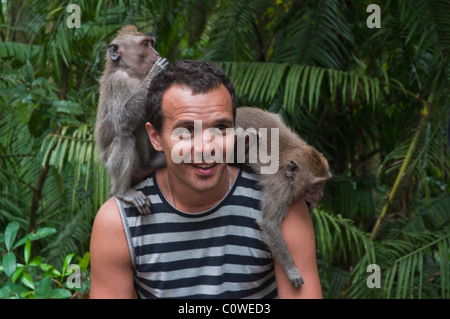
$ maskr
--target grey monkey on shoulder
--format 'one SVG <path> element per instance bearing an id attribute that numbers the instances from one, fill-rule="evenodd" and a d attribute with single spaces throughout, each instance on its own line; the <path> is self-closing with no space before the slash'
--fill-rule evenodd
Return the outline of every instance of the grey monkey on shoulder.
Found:
<path id="1" fill-rule="evenodd" d="M 95 140 L 98 148 L 100 160 L 104 163 L 110 178 L 110 195 L 134 205 L 141 214 L 151 214 L 151 202 L 142 192 L 134 190 L 130 187 L 142 180 L 153 170 L 159 166 L 163 165 L 162 155 L 155 151 L 150 142 L 145 128 L 146 118 L 144 103 L 148 93 L 148 89 L 154 76 L 164 69 L 168 63 L 166 59 L 162 59 L 154 47 L 156 39 L 138 31 L 134 25 L 126 25 L 119 31 L 114 39 L 108 46 L 105 68 L 100 79 L 99 99 L 95 130 Z"/>
<path id="2" fill-rule="evenodd" d="M 283 236 L 281 229 L 281 223 L 293 202 L 298 198 L 303 198 L 311 212 L 323 196 L 323 189 L 326 182 L 331 176 L 326 158 L 313 147 L 308 144 L 284 124 L 280 117 L 276 114 L 252 107 L 238 107 L 236 115 L 236 128 L 242 128 L 245 132 L 245 137 L 237 135 L 237 138 L 245 138 L 246 150 L 244 167 L 259 175 L 259 184 L 262 188 L 261 208 L 262 212 L 261 217 L 258 221 L 261 231 L 263 241 L 267 244 L 273 255 L 280 263 L 292 286 L 298 288 L 302 286 L 304 282 L 302 277 L 293 260 Z M 279 152 L 279 163 L 278 170 L 273 174 L 260 174 L 261 169 L 264 165 L 259 159 L 250 161 L 248 153 L 252 146 L 247 144 L 252 138 L 246 134 L 252 132 L 248 128 L 254 128 L 253 134 L 258 134 L 260 128 L 267 128 L 267 149 L 272 151 Z M 278 145 L 271 145 L 271 131 L 274 127 L 279 129 Z M 258 141 L 262 136 L 257 136 Z"/>

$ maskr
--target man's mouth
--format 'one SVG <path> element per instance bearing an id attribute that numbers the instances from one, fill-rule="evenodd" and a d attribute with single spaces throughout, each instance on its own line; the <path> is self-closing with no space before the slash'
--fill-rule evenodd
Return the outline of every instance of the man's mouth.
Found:
<path id="1" fill-rule="evenodd" d="M 191 166 L 197 174 L 203 175 L 205 176 L 209 176 L 215 172 L 217 164 L 215 163 L 200 163 L 202 164 L 196 163 L 190 163 Z"/>
<path id="2" fill-rule="evenodd" d="M 208 169 L 211 168 L 217 164 L 215 163 L 212 163 L 208 164 L 190 164 L 198 168 L 204 169 Z"/>

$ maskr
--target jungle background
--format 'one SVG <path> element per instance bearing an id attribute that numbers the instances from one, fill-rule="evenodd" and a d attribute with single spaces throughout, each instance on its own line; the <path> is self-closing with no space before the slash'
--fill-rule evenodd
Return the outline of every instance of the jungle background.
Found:
<path id="1" fill-rule="evenodd" d="M 170 61 L 181 59 L 202 59 L 217 62 L 236 85 L 240 105 L 254 106 L 280 113 L 290 127 L 328 158 L 333 177 L 327 185 L 325 197 L 312 215 L 316 234 L 318 265 L 324 298 L 450 298 L 449 248 L 450 244 L 450 163 L 446 135 L 450 98 L 450 0 L 385 1 L 343 0 L 188 0 L 107 1 L 1 0 L 0 8 L 0 298 L 79 298 L 87 295 L 89 288 L 89 245 L 91 228 L 96 212 L 108 196 L 108 176 L 97 156 L 93 136 L 98 97 L 99 80 L 104 65 L 107 45 L 121 26 L 134 23 L 140 31 L 156 35 L 158 52 Z M 381 28 L 368 28 L 366 7 L 372 3 L 380 5 Z M 70 28 L 67 23 L 73 11 L 66 12 L 69 3 L 80 6 L 81 28 Z M 69 264 L 78 264 L 82 282 L 74 287 L 68 286 Z M 379 265 L 379 281 L 372 274 L 371 264 Z M 377 281 L 381 287 L 368 288 Z"/>

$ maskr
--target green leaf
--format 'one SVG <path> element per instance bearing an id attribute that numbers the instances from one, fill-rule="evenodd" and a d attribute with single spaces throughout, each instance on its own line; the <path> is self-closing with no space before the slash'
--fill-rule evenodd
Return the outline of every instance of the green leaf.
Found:
<path id="1" fill-rule="evenodd" d="M 31 277 L 28 273 L 23 273 L 21 277 L 21 282 L 26 286 L 32 289 L 33 290 L 35 290 L 35 286 L 33 281 Z"/>
<path id="2" fill-rule="evenodd" d="M 34 291 L 32 290 L 25 290 L 24 292 L 20 293 L 20 298 L 23 299 L 33 299 Z M 25 287 L 24 289 L 26 289 Z"/>
<path id="3" fill-rule="evenodd" d="M 46 276 L 40 281 L 36 290 L 36 297 L 39 298 L 48 298 L 51 288 L 51 278 L 50 276 Z"/>
<path id="4" fill-rule="evenodd" d="M 31 114 L 30 119 L 28 122 L 28 129 L 31 135 L 35 137 L 38 137 L 42 135 L 48 128 L 51 122 L 51 121 L 47 114 L 40 109 L 35 109 Z"/>
<path id="5" fill-rule="evenodd" d="M 5 244 L 7 251 L 10 251 L 13 244 L 15 240 L 19 227 L 19 223 L 17 222 L 12 222 L 7 225 L 4 235 L 5 239 Z"/>
<path id="6" fill-rule="evenodd" d="M 80 271 L 82 272 L 86 271 L 86 270 L 88 267 L 90 259 L 90 253 L 88 252 L 86 252 L 83 256 L 79 263 Z"/>
<path id="7" fill-rule="evenodd" d="M 24 257 L 25 263 L 28 267 L 28 264 L 31 252 L 31 242 L 28 237 L 27 239 L 24 250 Z"/>
<path id="8" fill-rule="evenodd" d="M 36 257 L 32 259 L 30 263 L 27 265 L 31 267 L 36 266 L 40 266 L 43 260 L 43 257 L 41 256 L 36 256 Z"/>
<path id="9" fill-rule="evenodd" d="M 25 293 L 29 291 L 24 287 L 22 285 L 12 284 L 11 285 L 7 285 L 0 289 L 0 299 L 7 299 L 5 298 L 14 299 L 12 298 L 16 299 L 18 298 L 17 296 Z"/>
<path id="10" fill-rule="evenodd" d="M 6 286 L 0 289 L 0 299 L 5 299 L 9 297 L 10 297 L 12 290 L 11 292 L 11 288 L 10 286 Z"/>
<path id="11" fill-rule="evenodd" d="M 284 97 L 284 101 L 283 103 L 284 107 L 290 110 L 294 109 L 299 84 L 298 84 L 303 71 L 306 68 L 302 65 L 295 65 L 291 67 L 288 73 L 286 83 L 286 87 Z M 300 103 L 302 102 L 300 99 Z"/>
<path id="12" fill-rule="evenodd" d="M 31 233 L 26 236 L 18 241 L 14 246 L 13 249 L 14 249 L 26 243 L 27 239 L 27 237 L 30 241 L 34 241 L 40 239 L 41 239 L 48 236 L 53 234 L 56 233 L 56 229 L 54 228 L 41 228 L 37 230 L 36 233 Z"/>
<path id="13" fill-rule="evenodd" d="M 61 274 L 57 269 L 50 265 L 49 264 L 41 263 L 40 266 L 40 268 L 46 272 L 46 274 L 47 274 L 53 277 L 60 276 L 61 276 Z"/>
<path id="14" fill-rule="evenodd" d="M 17 279 L 18 279 L 25 269 L 25 267 L 21 266 L 23 267 L 19 267 L 14 273 L 11 278 L 12 282 L 15 283 Z"/>
<path id="15" fill-rule="evenodd" d="M 9 277 L 15 272 L 17 267 L 16 262 L 16 257 L 14 253 L 12 252 L 7 252 L 3 257 L 3 261 L 2 261 L 4 273 Z"/>
<path id="16" fill-rule="evenodd" d="M 309 82 L 308 103 L 309 109 L 311 110 L 313 106 L 313 102 L 314 94 L 316 88 L 318 77 L 318 73 L 319 69 L 317 68 L 311 68 L 311 70 L 309 78 Z"/>
<path id="17" fill-rule="evenodd" d="M 62 274 L 65 275 L 67 268 L 69 265 L 71 261 L 74 256 L 74 254 L 70 254 L 68 255 L 67 255 L 64 261 L 63 265 Z"/>
<path id="18" fill-rule="evenodd" d="M 52 299 L 67 299 L 72 297 L 72 293 L 68 290 L 62 288 L 58 288 L 50 291 L 49 297 Z"/>
<path id="19" fill-rule="evenodd" d="M 83 110 L 80 104 L 77 103 L 72 101 L 66 100 L 58 100 L 52 102 L 52 106 L 57 112 L 69 114 L 72 116 L 76 115 L 80 115 L 83 114 Z"/>
<path id="20" fill-rule="evenodd" d="M 34 71 L 32 63 L 27 59 L 25 69 L 25 78 L 27 82 L 31 84 L 34 80 Z"/>

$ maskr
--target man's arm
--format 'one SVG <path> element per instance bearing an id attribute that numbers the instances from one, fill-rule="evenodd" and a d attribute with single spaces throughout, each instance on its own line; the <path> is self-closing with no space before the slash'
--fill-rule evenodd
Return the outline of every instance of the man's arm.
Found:
<path id="1" fill-rule="evenodd" d="M 96 216 L 93 227 L 91 238 L 90 250 L 91 278 L 91 287 L 90 298 L 133 298 L 134 288 L 134 276 L 127 242 L 118 208 L 114 198 L 110 198 L 99 210 Z"/>
<path id="2" fill-rule="evenodd" d="M 302 287 L 298 289 L 292 287 L 280 264 L 275 259 L 275 273 L 278 289 L 278 295 L 280 299 L 309 298 L 322 298 L 322 294 L 318 272 L 316 258 L 316 250 L 315 235 L 313 226 L 309 211 L 305 202 L 303 199 L 298 199 L 291 207 L 283 220 L 281 228 L 286 242 L 294 261 L 302 276 L 304 283 Z"/>

